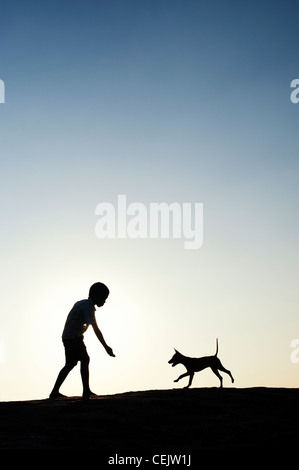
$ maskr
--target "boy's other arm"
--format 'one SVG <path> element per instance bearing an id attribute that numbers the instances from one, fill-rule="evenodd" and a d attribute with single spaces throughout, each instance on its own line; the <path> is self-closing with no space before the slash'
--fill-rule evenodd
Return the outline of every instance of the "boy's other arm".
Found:
<path id="1" fill-rule="evenodd" d="M 93 329 L 98 339 L 105 349 L 107 353 L 111 356 L 115 357 L 114 353 L 113 352 L 112 348 L 111 348 L 107 345 L 101 332 L 96 323 L 95 323 L 93 324 L 92 325 Z"/>

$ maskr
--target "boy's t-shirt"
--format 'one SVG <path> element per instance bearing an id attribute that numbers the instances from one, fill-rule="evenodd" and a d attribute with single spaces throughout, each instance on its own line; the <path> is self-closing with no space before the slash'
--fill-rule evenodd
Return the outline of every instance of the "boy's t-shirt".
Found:
<path id="1" fill-rule="evenodd" d="M 91 299 L 87 299 L 76 302 L 71 310 L 68 315 L 66 321 L 62 335 L 62 339 L 73 339 L 82 336 L 85 332 L 90 324 L 96 324 L 95 313 L 95 307 Z"/>

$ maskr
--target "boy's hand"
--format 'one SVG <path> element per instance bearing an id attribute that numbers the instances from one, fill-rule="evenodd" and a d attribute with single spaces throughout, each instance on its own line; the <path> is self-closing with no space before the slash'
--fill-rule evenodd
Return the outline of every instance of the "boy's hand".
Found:
<path id="1" fill-rule="evenodd" d="M 105 348 L 108 355 L 111 355 L 109 356 L 115 357 L 115 356 L 113 352 L 112 348 L 108 347 L 110 346 L 105 346 L 107 347 Z"/>

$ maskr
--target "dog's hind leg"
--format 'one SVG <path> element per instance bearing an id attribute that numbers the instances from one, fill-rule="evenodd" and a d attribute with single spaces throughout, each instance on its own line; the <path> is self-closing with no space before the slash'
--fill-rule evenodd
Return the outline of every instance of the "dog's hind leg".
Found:
<path id="1" fill-rule="evenodd" d="M 221 376 L 216 368 L 212 368 L 211 366 L 211 369 L 218 378 L 219 378 L 220 382 L 220 388 L 224 387 L 223 386 L 223 381 L 222 376 Z"/>
<path id="2" fill-rule="evenodd" d="M 232 383 L 234 383 L 234 379 L 230 371 L 224 368 L 222 364 L 220 362 L 220 367 L 219 365 L 218 369 L 224 372 L 230 376 Z"/>

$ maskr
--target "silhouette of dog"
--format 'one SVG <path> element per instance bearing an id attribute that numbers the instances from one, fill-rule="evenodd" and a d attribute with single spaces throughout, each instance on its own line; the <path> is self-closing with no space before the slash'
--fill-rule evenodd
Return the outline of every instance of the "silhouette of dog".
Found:
<path id="1" fill-rule="evenodd" d="M 223 387 L 223 381 L 222 377 L 219 373 L 218 370 L 222 371 L 228 374 L 231 378 L 233 384 L 234 380 L 230 371 L 224 368 L 217 356 L 218 352 L 218 337 L 216 343 L 216 352 L 214 356 L 208 356 L 197 358 L 193 358 L 185 356 L 179 352 L 175 348 L 175 353 L 172 358 L 167 363 L 172 364 L 172 368 L 178 364 L 181 364 L 185 366 L 187 370 L 187 372 L 179 376 L 174 382 L 177 382 L 184 377 L 189 376 L 189 381 L 188 385 L 183 388 L 190 388 L 194 375 L 194 373 L 202 370 L 208 367 L 210 367 L 214 373 L 220 380 L 220 388 Z"/>

